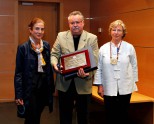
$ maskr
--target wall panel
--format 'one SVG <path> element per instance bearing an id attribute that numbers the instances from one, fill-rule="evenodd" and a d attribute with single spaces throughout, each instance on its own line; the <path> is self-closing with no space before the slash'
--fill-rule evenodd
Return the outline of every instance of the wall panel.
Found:
<path id="1" fill-rule="evenodd" d="M 104 16 L 117 14 L 121 13 L 130 12 L 138 11 L 152 8 L 154 7 L 154 1 L 152 0 L 130 0 L 132 1 L 128 0 L 97 0 L 97 3 L 95 0 L 91 0 L 90 2 L 91 6 L 91 12 L 92 16 L 96 17 L 100 17 Z"/>
<path id="2" fill-rule="evenodd" d="M 7 73 L 3 72 L 5 73 L 0 73 L 1 78 L 0 89 L 0 95 L 1 93 L 0 98 L 0 102 L 7 102 L 15 100 L 14 99 L 14 82 L 13 84 L 14 80 L 14 77 L 13 79 L 14 75 L 14 74 L 10 72 L 11 73 L 5 72 Z"/>
<path id="3" fill-rule="evenodd" d="M 17 22 L 15 22 L 16 14 L 16 9 L 18 8 L 15 8 L 16 2 L 15 0 L 0 0 L 0 21 L 1 19 L 0 28 L 0 49 L 0 71 L 0 102 L 5 101 L 9 101 L 14 99 L 14 89 L 13 85 L 14 69 L 15 65 L 16 43 L 18 41 L 14 40 L 16 39 L 16 27 Z"/>
<path id="4" fill-rule="evenodd" d="M 0 66 L 0 73 L 6 72 L 5 73 L 7 72 L 10 73 L 10 72 L 14 73 L 15 61 L 15 56 L 16 52 L 15 54 L 16 49 L 14 45 L 15 44 L 2 44 L 1 46 L 0 44 L 1 49 L 0 50 L 0 59 L 1 57 Z"/>
<path id="5" fill-rule="evenodd" d="M 14 6 L 13 6 L 14 4 L 14 0 L 0 0 L 0 8 L 1 12 L 0 10 L 0 15 L 13 15 L 14 13 Z"/>
<path id="6" fill-rule="evenodd" d="M 139 82 L 137 83 L 139 88 L 139 92 L 141 92 L 147 95 L 154 97 L 154 75 L 153 77 L 154 73 L 154 68 L 153 64 L 154 58 L 154 48 L 150 48 L 136 47 L 137 56 L 138 60 L 139 74 Z"/>
<path id="7" fill-rule="evenodd" d="M 14 33 L 12 33 L 14 28 L 15 28 L 14 25 L 15 25 L 14 22 L 14 16 L 12 15 L 8 15 L 6 16 L 0 16 L 1 23 L 0 24 L 0 30 L 1 28 L 0 32 L 1 36 L 0 34 L 0 44 L 7 44 L 14 43 Z"/>
<path id="8" fill-rule="evenodd" d="M 110 40 L 110 37 L 108 32 L 109 24 L 113 21 L 119 19 L 123 20 L 126 25 L 127 29 L 127 34 L 124 40 L 126 40 L 133 44 L 133 45 L 138 46 L 142 46 L 146 47 L 151 46 L 149 47 L 154 47 L 154 41 L 153 43 L 154 35 L 154 23 L 153 25 L 154 19 L 154 9 L 150 9 L 141 11 L 133 12 L 132 14 L 132 12 L 120 14 L 106 16 L 104 17 L 100 17 L 98 21 L 97 18 L 94 18 L 94 20 L 92 20 L 91 24 L 96 26 L 91 26 L 91 30 L 92 32 L 95 31 L 94 33 L 100 35 L 102 35 L 101 41 L 100 41 L 101 43 L 106 42 Z M 96 29 L 100 27 L 104 30 L 103 31 L 102 33 L 98 33 Z M 93 29 L 95 30 L 92 30 Z M 102 41 L 104 42 L 101 42 Z"/>
<path id="9" fill-rule="evenodd" d="M 90 31 L 90 23 L 89 19 L 86 19 L 90 17 L 90 0 L 76 0 L 78 1 L 72 0 L 63 0 L 63 7 L 64 5 L 63 14 L 63 20 L 62 18 L 63 22 L 63 30 L 67 30 L 69 29 L 68 24 L 67 18 L 70 12 L 77 10 L 77 11 L 81 11 L 85 18 L 85 25 L 84 29 L 88 31 Z"/>

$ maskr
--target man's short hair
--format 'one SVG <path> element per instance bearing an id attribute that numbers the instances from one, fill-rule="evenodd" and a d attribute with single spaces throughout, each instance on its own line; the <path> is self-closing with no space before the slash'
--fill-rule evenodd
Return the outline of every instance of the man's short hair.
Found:
<path id="1" fill-rule="evenodd" d="M 84 20 L 84 18 L 83 14 L 79 11 L 74 11 L 70 13 L 68 17 L 68 21 L 70 17 L 70 16 L 74 16 L 77 15 L 81 16 L 81 19 Z"/>

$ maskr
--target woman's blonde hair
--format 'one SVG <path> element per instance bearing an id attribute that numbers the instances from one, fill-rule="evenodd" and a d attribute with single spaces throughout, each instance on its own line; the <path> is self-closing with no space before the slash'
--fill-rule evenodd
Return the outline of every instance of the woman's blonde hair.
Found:
<path id="1" fill-rule="evenodd" d="M 123 35 L 122 38 L 124 38 L 126 36 L 127 30 L 125 25 L 122 20 L 115 20 L 117 21 L 112 21 L 114 22 L 110 23 L 109 30 L 109 35 L 111 32 L 111 30 L 119 25 L 122 26 L 123 31 Z"/>

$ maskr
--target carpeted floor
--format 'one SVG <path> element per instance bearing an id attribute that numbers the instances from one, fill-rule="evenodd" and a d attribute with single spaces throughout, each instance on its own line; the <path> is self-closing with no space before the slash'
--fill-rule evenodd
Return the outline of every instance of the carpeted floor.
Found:
<path id="1" fill-rule="evenodd" d="M 14 102 L 10 102 L 6 103 L 0 103 L 0 124 L 24 124 L 24 119 L 20 118 L 17 117 L 16 114 L 17 116 L 16 111 L 16 106 Z M 54 98 L 54 110 L 51 114 L 50 112 L 49 114 L 48 107 L 46 107 L 42 114 L 41 120 L 41 124 L 59 124 L 59 117 L 58 102 L 57 98 Z"/>
<path id="2" fill-rule="evenodd" d="M 5 103 L 0 103 L 0 124 L 24 124 L 24 119 L 20 118 L 17 117 L 16 106 L 14 102 L 7 102 Z M 57 97 L 54 97 L 54 110 L 51 114 L 50 112 L 49 114 L 48 107 L 45 108 L 42 114 L 41 119 L 41 124 L 59 124 L 59 116 L 58 101 Z M 76 124 L 76 120 L 75 111 L 73 114 L 73 124 Z"/>

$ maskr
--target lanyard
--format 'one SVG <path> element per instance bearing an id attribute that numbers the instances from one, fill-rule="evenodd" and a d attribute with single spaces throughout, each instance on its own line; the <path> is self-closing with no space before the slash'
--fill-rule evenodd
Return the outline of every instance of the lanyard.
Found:
<path id="1" fill-rule="evenodd" d="M 118 59 L 120 48 L 122 42 L 121 40 L 119 47 L 117 47 L 117 61 Z M 111 41 L 110 44 L 110 59 L 112 59 L 112 52 Z"/>

